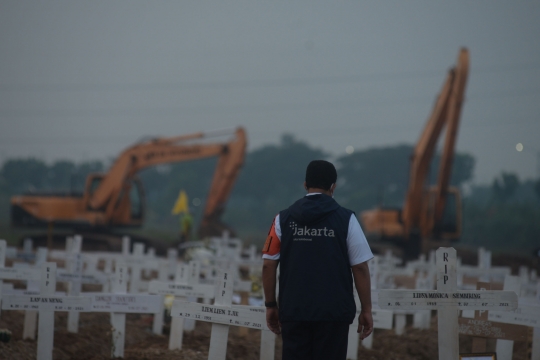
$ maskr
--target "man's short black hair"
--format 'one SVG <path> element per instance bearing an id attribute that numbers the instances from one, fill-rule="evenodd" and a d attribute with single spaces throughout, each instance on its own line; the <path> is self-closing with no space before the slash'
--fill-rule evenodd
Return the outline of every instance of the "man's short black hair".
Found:
<path id="1" fill-rule="evenodd" d="M 305 180 L 307 188 L 318 188 L 326 190 L 329 190 L 332 185 L 336 182 L 337 178 L 337 172 L 333 164 L 327 161 L 323 160 L 313 160 L 307 165 Z"/>

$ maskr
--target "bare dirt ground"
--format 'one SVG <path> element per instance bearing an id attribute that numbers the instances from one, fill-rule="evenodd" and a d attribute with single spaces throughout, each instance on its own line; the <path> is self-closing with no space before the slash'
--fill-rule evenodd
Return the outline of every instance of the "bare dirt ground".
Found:
<path id="1" fill-rule="evenodd" d="M 168 335 L 157 336 L 151 333 L 151 316 L 127 315 L 126 330 L 125 359 L 152 360 L 198 360 L 207 359 L 211 324 L 198 322 L 194 333 L 185 333 L 182 350 L 168 351 Z M 53 358 L 57 360 L 77 359 L 82 360 L 110 359 L 112 342 L 108 314 L 100 313 L 81 313 L 79 334 L 67 333 L 67 313 L 57 313 L 55 321 L 54 349 Z M 398 336 L 391 330 L 375 330 L 374 336 L 373 349 L 369 350 L 360 347 L 358 359 L 381 360 L 432 360 L 438 358 L 436 317 L 434 319 L 430 330 L 420 330 L 407 327 L 405 335 Z M 14 333 L 9 343 L 0 343 L 0 359 L 12 360 L 28 360 L 36 358 L 36 341 L 22 339 L 23 311 L 3 311 L 1 315 L 0 328 L 8 328 Z M 239 336 L 238 328 L 230 327 L 227 354 L 227 360 L 258 360 L 260 356 L 260 331 L 250 329 L 246 337 Z M 527 343 L 517 341 L 514 345 L 514 360 L 527 360 Z M 462 336 L 460 340 L 460 352 L 470 352 L 472 338 Z M 278 336 L 276 343 L 276 359 L 281 360 L 281 340 Z M 488 344 L 488 351 L 494 351 L 496 341 L 490 340 Z"/>

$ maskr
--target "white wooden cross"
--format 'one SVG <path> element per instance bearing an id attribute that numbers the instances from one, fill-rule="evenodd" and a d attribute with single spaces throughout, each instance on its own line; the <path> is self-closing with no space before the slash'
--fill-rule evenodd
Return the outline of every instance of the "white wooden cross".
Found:
<path id="1" fill-rule="evenodd" d="M 34 290 L 32 286 L 37 280 L 38 283 L 41 278 L 41 270 L 38 268 L 28 266 L 22 267 L 16 267 L 8 268 L 4 267 L 7 247 L 6 246 L 6 240 L 0 240 L 0 283 L 4 280 L 19 280 L 26 281 L 29 285 L 27 290 Z M 25 312 L 23 331 L 23 339 L 29 338 L 31 339 L 35 339 L 36 326 L 37 322 L 37 312 L 32 310 Z M 36 258 L 40 263 L 45 261 L 46 253 L 46 249 L 40 247 Z M 0 302 L 2 298 L 1 288 L 0 291 Z M 38 294 L 40 292 L 36 289 Z"/>
<path id="2" fill-rule="evenodd" d="M 104 293 L 92 294 L 92 306 L 91 310 L 95 312 L 111 312 L 112 340 L 113 342 L 112 351 L 112 357 L 124 357 L 125 332 L 125 323 L 126 313 L 155 313 L 160 312 L 163 307 L 163 300 L 161 296 L 142 294 L 127 294 L 127 276 L 128 268 L 125 263 L 116 263 L 116 272 L 112 286 L 114 293 Z"/>
<path id="3" fill-rule="evenodd" d="M 516 341 L 527 341 L 527 328 L 524 326 L 488 321 L 488 311 L 474 311 L 474 318 L 462 311 L 462 316 L 459 320 L 459 333 L 462 334 L 473 336 L 472 343 L 472 353 L 482 353 L 486 352 L 487 338 L 491 338 Z M 478 282 L 477 285 L 477 290 L 491 290 L 491 283 Z M 510 346 L 510 360 L 512 352 L 512 346 Z M 497 357 L 500 358 L 499 354 Z"/>
<path id="4" fill-rule="evenodd" d="M 201 269 L 200 262 L 191 260 L 188 265 L 188 274 L 187 281 L 188 285 L 195 285 L 199 284 L 199 281 Z M 184 331 L 192 332 L 195 328 L 195 319 L 184 319 Z M 187 301 L 192 302 L 197 302 L 197 298 L 192 296 L 187 298 Z"/>
<path id="5" fill-rule="evenodd" d="M 236 306 L 232 306 L 233 282 L 233 274 L 230 269 L 226 269 L 220 274 L 219 279 L 215 287 L 215 300 L 214 305 L 202 304 L 175 300 L 171 312 L 171 316 L 175 317 L 192 318 L 202 321 L 213 322 L 212 327 L 208 360 L 224 360 L 226 356 L 228 334 L 230 326 L 240 326 L 269 331 L 266 324 L 266 311 L 264 307 L 244 306 L 240 305 Z"/>
<path id="6" fill-rule="evenodd" d="M 392 329 L 393 312 L 388 310 L 381 310 L 377 303 L 378 301 L 378 293 L 376 289 L 377 285 L 379 258 L 373 258 L 369 263 L 371 283 L 372 313 L 374 328 L 388 329 Z M 361 311 L 361 304 L 356 290 L 353 290 L 356 307 L 356 313 L 353 322 L 349 327 L 348 340 L 347 354 L 346 358 L 352 360 L 356 360 L 358 356 L 359 338 L 360 335 L 357 333 L 358 325 L 358 317 Z M 368 349 L 372 348 L 374 335 L 373 333 L 362 341 L 362 346 Z"/>
<path id="7" fill-rule="evenodd" d="M 40 295 L 7 295 L 3 298 L 2 305 L 2 309 L 7 310 L 35 310 L 39 311 L 37 358 L 39 360 L 51 360 L 52 356 L 54 333 L 54 311 L 89 311 L 91 307 L 91 300 L 89 297 L 71 296 L 59 296 L 55 295 L 56 283 L 56 263 L 44 263 L 42 269 L 41 276 Z"/>
<path id="8" fill-rule="evenodd" d="M 459 358 L 458 315 L 458 310 L 488 310 L 509 311 L 517 308 L 517 293 L 510 291 L 488 291 L 464 290 L 458 291 L 456 269 L 457 258 L 455 248 L 439 248 L 436 252 L 437 278 L 437 291 L 409 290 L 379 290 L 379 307 L 394 310 L 438 310 L 438 336 L 439 360 L 454 360 Z"/>
<path id="9" fill-rule="evenodd" d="M 78 276 L 68 283 L 68 295 L 75 296 L 79 296 L 82 289 L 81 277 L 82 273 L 82 258 L 81 254 L 82 244 L 82 237 L 79 235 L 75 235 L 70 245 L 66 250 L 68 253 L 68 257 L 66 265 L 66 270 Z M 67 326 L 67 331 L 73 333 L 78 333 L 79 312 L 74 312 L 72 311 L 68 313 Z"/>
<path id="10" fill-rule="evenodd" d="M 349 327 L 348 339 L 347 358 L 349 360 L 356 360 L 358 354 L 359 338 L 360 334 L 357 333 L 358 325 L 358 317 L 361 311 L 361 303 L 355 290 L 354 294 L 356 306 L 356 312 L 355 317 L 352 323 Z M 378 299 L 378 294 L 377 290 L 372 290 L 372 308 L 373 328 L 382 329 L 392 329 L 393 315 L 392 311 L 380 309 L 376 302 Z M 362 341 L 362 344 L 365 348 L 372 349 L 373 333 L 370 336 Z"/>
<path id="11" fill-rule="evenodd" d="M 508 324 L 520 325 L 537 328 L 540 327 L 540 303 L 538 299 L 520 298 L 517 308 L 513 311 L 508 312 L 490 311 L 488 313 L 488 320 Z M 504 360 L 511 359 L 513 351 L 513 340 L 497 340 L 496 350 L 498 359 Z M 505 276 L 504 289 L 514 291 L 518 293 L 520 292 L 520 285 L 519 277 L 513 276 Z M 532 358 L 536 360 L 540 359 L 540 354 L 537 350 Z"/>
<path id="12" fill-rule="evenodd" d="M 191 261 L 189 265 L 181 265 L 177 267 L 177 271 L 174 282 L 154 280 L 150 281 L 149 288 L 149 293 L 153 294 L 168 295 L 174 295 L 176 299 L 187 298 L 213 298 L 215 285 L 198 284 L 198 277 L 200 266 L 198 262 Z M 184 319 L 178 317 L 171 320 L 171 329 L 169 339 L 169 350 L 182 349 L 182 343 L 184 327 Z"/>
<path id="13" fill-rule="evenodd" d="M 131 273 L 130 281 L 129 292 L 133 294 L 139 293 L 140 284 L 141 280 L 141 270 L 142 272 L 141 264 L 144 253 L 144 244 L 140 243 L 135 243 L 133 247 L 133 254 L 129 262 Z"/>
<path id="14" fill-rule="evenodd" d="M 498 282 L 504 279 L 505 276 L 511 274 L 511 267 L 495 267 L 491 266 L 491 252 L 481 247 L 478 250 L 478 265 L 477 267 L 465 265 L 458 266 L 457 270 L 458 272 L 458 286 L 463 286 L 464 288 L 468 285 L 463 284 L 463 277 L 466 276 L 477 278 L 478 281 L 485 282 Z M 477 286 L 473 283 L 470 288 L 474 289 Z"/>
<path id="15" fill-rule="evenodd" d="M 185 266 L 178 266 L 177 275 L 174 282 L 168 281 L 151 280 L 149 286 L 149 293 L 154 294 L 171 295 L 183 297 L 209 298 L 213 298 L 215 285 L 203 284 L 197 284 L 191 285 L 187 283 L 188 277 L 188 268 Z"/>
<path id="16" fill-rule="evenodd" d="M 164 311 L 164 295 L 159 295 L 161 305 L 159 310 L 154 314 L 153 323 L 153 334 L 161 335 L 163 331 Z M 168 281 L 168 275 L 169 265 L 166 261 L 162 261 L 159 266 L 158 273 L 158 281 Z"/>

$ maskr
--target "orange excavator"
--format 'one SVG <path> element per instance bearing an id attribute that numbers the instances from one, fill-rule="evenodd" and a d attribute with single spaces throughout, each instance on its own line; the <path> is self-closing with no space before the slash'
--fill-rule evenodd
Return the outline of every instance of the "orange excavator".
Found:
<path id="1" fill-rule="evenodd" d="M 377 247 L 377 241 L 384 243 L 388 240 L 402 248 L 404 257 L 408 259 L 412 259 L 434 247 L 444 245 L 451 241 L 457 241 L 461 234 L 461 197 L 458 188 L 449 186 L 460 117 L 468 74 L 469 62 L 468 49 L 462 48 L 459 53 L 457 67 L 450 69 L 432 112 L 411 157 L 409 184 L 403 209 L 391 209 L 379 208 L 360 213 L 360 219 L 364 230 L 373 245 Z M 438 140 L 444 127 L 446 127 L 445 141 L 439 165 L 437 183 L 431 187 L 428 183 L 429 169 L 435 152 Z"/>
<path id="2" fill-rule="evenodd" d="M 118 249 L 121 243 L 119 237 L 111 234 L 113 228 L 140 227 L 144 220 L 144 192 L 137 174 L 140 170 L 160 164 L 193 160 L 211 157 L 218 157 L 217 163 L 200 226 L 198 232 L 200 237 L 218 235 L 228 227 L 219 221 L 243 163 L 247 141 L 245 131 L 242 127 L 235 129 L 233 139 L 227 142 L 203 142 L 207 137 L 230 135 L 231 131 L 208 133 L 200 133 L 168 138 L 157 138 L 140 142 L 124 150 L 105 174 L 91 174 L 87 177 L 84 192 L 78 195 L 66 194 L 34 194 L 15 196 L 11 199 L 11 224 L 16 227 L 49 227 L 48 245 L 51 246 L 51 233 L 53 228 L 69 228 L 83 234 L 87 248 L 110 250 Z M 156 251 L 164 250 L 154 244 L 147 244 L 156 246 Z M 53 240 L 63 242 L 65 237 Z"/>

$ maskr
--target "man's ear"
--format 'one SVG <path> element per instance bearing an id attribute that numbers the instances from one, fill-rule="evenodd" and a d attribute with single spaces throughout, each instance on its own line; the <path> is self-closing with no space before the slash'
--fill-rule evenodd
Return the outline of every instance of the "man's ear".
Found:
<path id="1" fill-rule="evenodd" d="M 305 180 L 303 183 L 303 187 L 304 187 L 307 192 L 308 190 Z"/>

